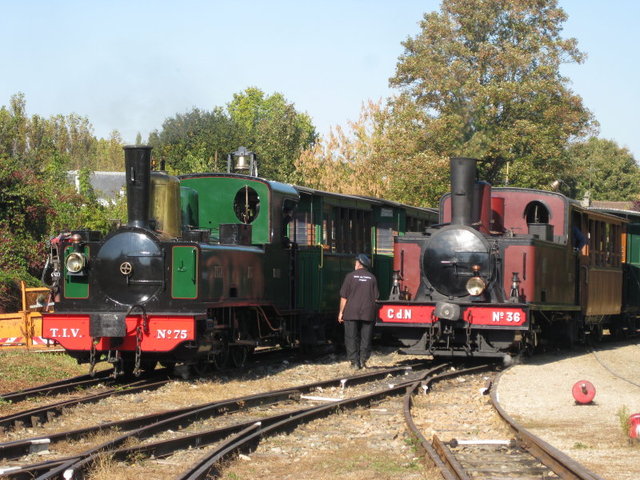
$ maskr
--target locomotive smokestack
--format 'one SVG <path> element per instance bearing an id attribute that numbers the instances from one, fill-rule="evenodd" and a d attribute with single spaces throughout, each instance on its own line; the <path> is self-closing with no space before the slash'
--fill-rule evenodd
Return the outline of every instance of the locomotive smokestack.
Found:
<path id="1" fill-rule="evenodd" d="M 452 211 L 451 224 L 464 225 L 470 226 L 473 222 L 472 218 L 475 180 L 476 176 L 476 159 L 460 157 L 450 157 Z"/>
<path id="2" fill-rule="evenodd" d="M 124 146 L 127 195 L 128 226 L 132 226 L 144 228 L 149 228 L 149 205 L 151 158 L 151 153 L 152 147 L 148 146 L 134 146 Z"/>

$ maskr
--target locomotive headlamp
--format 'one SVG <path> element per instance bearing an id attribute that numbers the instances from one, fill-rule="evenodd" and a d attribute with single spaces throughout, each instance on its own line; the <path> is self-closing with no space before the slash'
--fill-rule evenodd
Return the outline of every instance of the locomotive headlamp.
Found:
<path id="1" fill-rule="evenodd" d="M 82 238 L 80 234 L 73 234 L 70 238 L 71 242 L 74 244 L 78 244 L 81 242 Z"/>
<path id="2" fill-rule="evenodd" d="M 481 269 L 481 266 L 476 264 L 471 267 L 471 269 L 474 273 L 476 276 Z"/>
<path id="3" fill-rule="evenodd" d="M 85 257 L 82 253 L 77 252 L 73 252 L 68 255 L 65 265 L 69 273 L 79 273 L 85 266 L 86 262 Z"/>
<path id="4" fill-rule="evenodd" d="M 478 276 L 474 276 L 469 279 L 466 284 L 466 288 L 468 292 L 471 296 L 476 296 L 480 295 L 484 291 L 486 287 L 486 283 L 482 278 Z"/>

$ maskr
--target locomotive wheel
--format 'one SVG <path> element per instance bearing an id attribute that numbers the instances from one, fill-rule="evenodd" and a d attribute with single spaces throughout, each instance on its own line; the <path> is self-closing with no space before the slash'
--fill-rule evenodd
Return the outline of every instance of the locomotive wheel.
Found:
<path id="1" fill-rule="evenodd" d="M 204 376 L 211 371 L 212 364 L 205 358 L 198 360 L 194 363 L 190 365 L 193 372 L 196 376 Z"/>
<path id="2" fill-rule="evenodd" d="M 158 362 L 155 360 L 145 360 L 143 359 L 141 363 L 141 369 L 146 373 L 151 373 L 156 369 Z"/>
<path id="3" fill-rule="evenodd" d="M 222 369 L 226 367 L 228 363 L 229 355 L 229 347 L 226 338 L 217 335 L 215 339 L 221 343 L 220 348 L 218 352 L 213 354 L 212 359 L 214 366 L 218 369 Z"/>
<path id="4" fill-rule="evenodd" d="M 234 346 L 229 349 L 231 360 L 234 367 L 239 368 L 243 367 L 245 365 L 248 355 L 248 348 L 243 346 Z"/>
<path id="5" fill-rule="evenodd" d="M 597 344 L 601 342 L 603 337 L 603 328 L 601 324 L 596 324 L 591 326 L 590 331 L 590 335 L 589 335 L 591 342 L 593 345 Z"/>
<path id="6" fill-rule="evenodd" d="M 531 330 L 526 336 L 525 334 L 524 343 L 524 354 L 527 356 L 532 356 L 539 347 L 539 341 L 537 332 L 535 330 Z"/>
<path id="7" fill-rule="evenodd" d="M 213 356 L 213 363 L 217 369 L 222 369 L 226 367 L 228 363 L 229 355 L 229 350 L 225 345 L 225 348 L 221 351 Z"/>

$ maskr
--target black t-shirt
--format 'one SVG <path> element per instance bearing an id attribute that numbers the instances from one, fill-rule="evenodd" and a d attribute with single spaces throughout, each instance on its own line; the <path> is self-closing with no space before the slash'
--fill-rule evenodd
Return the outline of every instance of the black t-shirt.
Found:
<path id="1" fill-rule="evenodd" d="M 375 276 L 366 269 L 363 268 L 353 271 L 346 275 L 340 290 L 340 297 L 348 299 L 343 314 L 343 320 L 364 320 L 371 321 L 375 320 L 376 308 L 375 301 L 379 295 Z"/>

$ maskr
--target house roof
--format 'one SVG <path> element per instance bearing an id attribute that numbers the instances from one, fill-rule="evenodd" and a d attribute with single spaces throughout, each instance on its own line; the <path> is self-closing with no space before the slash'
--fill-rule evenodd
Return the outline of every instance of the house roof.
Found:
<path id="1" fill-rule="evenodd" d="M 98 198 L 102 200 L 114 200 L 119 196 L 121 191 L 125 188 L 126 181 L 125 172 L 113 172 L 98 171 L 90 173 L 89 180 Z M 76 186 L 76 190 L 79 190 L 79 171 L 76 170 L 67 172 L 67 177 L 68 181 Z"/>

